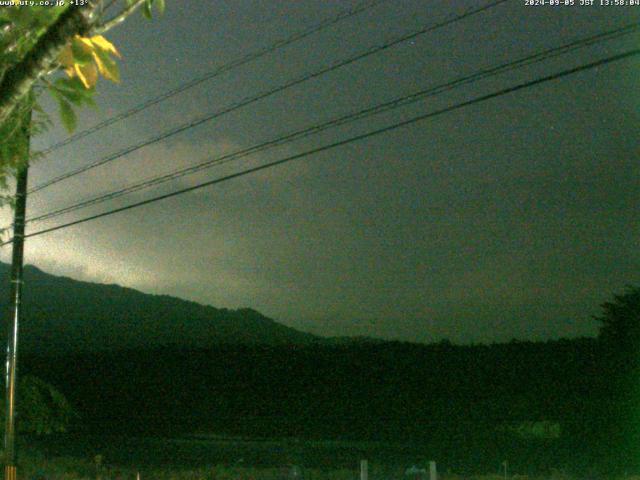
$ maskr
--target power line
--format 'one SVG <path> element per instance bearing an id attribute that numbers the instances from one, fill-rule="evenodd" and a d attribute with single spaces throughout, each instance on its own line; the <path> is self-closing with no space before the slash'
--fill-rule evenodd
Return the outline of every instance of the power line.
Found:
<path id="1" fill-rule="evenodd" d="M 75 169 L 32 188 L 28 193 L 34 193 L 62 181 L 115 160 L 123 156 L 197 126 L 248 105 L 335 70 L 392 47 L 398 44 L 415 38 L 419 36 L 462 20 L 495 7 L 510 0 L 498 0 L 491 3 L 438 23 L 404 35 L 378 46 L 373 47 L 364 52 L 340 61 L 299 78 L 253 96 L 248 97 L 225 108 L 186 123 L 108 156 L 88 165 Z"/>
<path id="2" fill-rule="evenodd" d="M 640 23 L 634 23 L 594 35 L 575 40 L 564 45 L 533 54 L 442 84 L 407 95 L 315 125 L 283 135 L 275 139 L 213 158 L 194 165 L 163 174 L 154 176 L 113 191 L 109 192 L 30 218 L 27 222 L 35 222 L 49 219 L 148 188 L 188 175 L 241 158 L 318 133 L 325 130 L 410 104 L 430 96 L 434 96 L 471 83 L 512 70 L 537 63 L 588 46 L 635 32 L 640 29 Z"/>
<path id="3" fill-rule="evenodd" d="M 511 93 L 580 72 L 639 55 L 640 49 L 636 49 L 550 75 L 510 87 L 438 110 L 417 116 L 388 126 L 315 148 L 255 167 L 251 168 L 162 195 L 73 221 L 27 234 L 25 238 L 34 237 L 118 213 L 186 193 L 280 165 L 285 163 L 329 150 L 340 146 L 359 141 L 431 118 Z M 0 244 L 0 246 L 8 244 L 11 240 Z"/>
<path id="4" fill-rule="evenodd" d="M 79 140 L 142 111 L 148 108 L 205 82 L 253 61 L 284 47 L 292 44 L 345 20 L 375 7 L 388 0 L 377 0 L 372 2 L 363 4 L 344 11 L 317 24 L 308 29 L 276 42 L 268 46 L 245 55 L 219 67 L 203 75 L 149 99 L 119 114 L 109 118 L 93 126 L 52 145 L 40 152 L 42 155 L 46 155 L 62 147 Z"/>

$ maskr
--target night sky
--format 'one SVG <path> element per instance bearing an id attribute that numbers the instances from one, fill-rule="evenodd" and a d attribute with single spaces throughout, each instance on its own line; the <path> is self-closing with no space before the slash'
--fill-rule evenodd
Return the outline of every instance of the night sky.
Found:
<path id="1" fill-rule="evenodd" d="M 198 191 L 28 240 L 25 258 L 45 271 L 82 280 L 124 285 L 151 293 L 165 293 L 220 307 L 252 307 L 291 327 L 324 335 L 364 335 L 424 342 L 446 339 L 467 343 L 596 335 L 599 305 L 628 284 L 640 284 L 639 161 L 640 61 L 637 57 L 511 94 L 368 139 Z M 640 7 L 606 6 L 525 6 L 524 0 L 514 0 L 307 82 L 31 196 L 28 214 L 42 213 L 214 155 L 246 147 L 316 123 L 586 36 L 640 20 Z M 237 58 L 332 17 L 357 2 L 332 0 L 225 1 L 169 0 L 165 16 L 147 22 L 140 14 L 107 35 L 122 52 L 122 84 L 99 83 L 98 110 L 84 110 L 80 122 L 87 127 Z M 406 0 L 386 2 L 326 30 L 201 85 L 53 153 L 31 169 L 31 186 L 180 124 L 421 27 L 487 2 Z M 639 46 L 637 33 L 470 85 L 432 98 L 155 188 L 28 227 L 31 232 L 286 156 Z M 60 126 L 33 141 L 38 149 L 65 137 Z M 44 100 L 46 108 L 56 113 L 52 100 Z"/>

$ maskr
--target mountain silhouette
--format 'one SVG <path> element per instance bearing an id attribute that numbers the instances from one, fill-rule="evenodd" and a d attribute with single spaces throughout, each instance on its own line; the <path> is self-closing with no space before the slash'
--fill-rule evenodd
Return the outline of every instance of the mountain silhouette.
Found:
<path id="1" fill-rule="evenodd" d="M 27 265 L 24 270 L 23 319 L 20 326 L 19 343 L 21 351 L 51 353 L 66 351 L 84 352 L 158 347 L 171 345 L 181 347 L 206 347 L 218 344 L 268 345 L 307 344 L 320 341 L 319 337 L 282 325 L 250 308 L 234 310 L 216 308 L 166 295 L 154 295 L 115 285 L 100 284 L 74 280 L 70 278 L 48 274 L 33 266 Z M 4 314 L 7 305 L 10 269 L 9 265 L 0 262 L 0 304 Z"/>

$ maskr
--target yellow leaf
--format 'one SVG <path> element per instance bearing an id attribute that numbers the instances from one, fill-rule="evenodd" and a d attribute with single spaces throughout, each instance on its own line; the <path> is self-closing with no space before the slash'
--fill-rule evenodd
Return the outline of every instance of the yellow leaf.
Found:
<path id="1" fill-rule="evenodd" d="M 98 78 L 98 70 L 95 64 L 89 64 L 81 67 L 83 73 L 89 84 L 88 88 L 92 88 L 96 85 Z"/>
<path id="2" fill-rule="evenodd" d="M 115 61 L 111 58 L 107 52 L 96 50 L 93 54 L 93 58 L 95 63 L 98 67 L 101 74 L 107 79 L 117 83 L 120 81 L 120 78 L 118 66 Z"/>
<path id="3" fill-rule="evenodd" d="M 95 50 L 92 54 L 93 59 L 98 68 L 100 74 L 104 76 L 106 78 L 105 72 L 107 72 L 107 70 L 104 64 L 101 59 L 96 53 Z"/>
<path id="4" fill-rule="evenodd" d="M 85 88 L 89 89 L 94 87 L 97 82 L 99 73 L 105 78 L 115 82 L 119 82 L 120 78 L 118 66 L 115 61 L 111 58 L 111 54 L 121 57 L 116 48 L 107 40 L 103 36 L 99 35 L 89 38 L 76 35 L 72 40 L 61 52 L 59 59 L 67 74 L 70 78 L 77 77 L 81 82 Z"/>
<path id="5" fill-rule="evenodd" d="M 63 66 L 67 69 L 72 68 L 74 63 L 73 56 L 71 49 L 71 45 L 66 45 L 60 53 L 58 60 L 62 66 Z"/>
<path id="6" fill-rule="evenodd" d="M 85 51 L 89 52 L 89 51 L 93 50 L 94 47 L 91 39 L 87 37 L 82 37 L 79 35 L 75 35 L 74 40 L 75 41 L 81 43 L 85 47 Z"/>
<path id="7" fill-rule="evenodd" d="M 80 80 L 87 89 L 94 87 L 97 82 L 98 76 L 98 72 L 95 64 L 80 65 L 76 63 L 74 66 L 74 71 Z"/>
<path id="8" fill-rule="evenodd" d="M 91 42 L 96 46 L 102 50 L 106 52 L 111 53 L 119 57 L 122 57 L 118 51 L 112 43 L 107 40 L 101 35 L 97 35 L 92 37 L 91 38 Z"/>
<path id="9" fill-rule="evenodd" d="M 90 87 L 85 77 L 81 70 L 81 66 L 78 64 L 74 64 L 73 69 L 74 76 L 77 76 L 81 81 L 85 87 L 86 88 L 90 88 Z"/>

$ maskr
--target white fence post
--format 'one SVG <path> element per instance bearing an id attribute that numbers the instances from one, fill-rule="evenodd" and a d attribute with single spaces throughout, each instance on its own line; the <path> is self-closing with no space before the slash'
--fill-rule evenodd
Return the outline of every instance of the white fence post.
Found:
<path id="1" fill-rule="evenodd" d="M 360 465 L 360 480 L 368 480 L 368 461 L 366 460 L 361 460 Z"/>
<path id="2" fill-rule="evenodd" d="M 434 461 L 430 461 L 429 464 L 429 480 L 437 480 L 437 475 L 436 462 Z"/>

